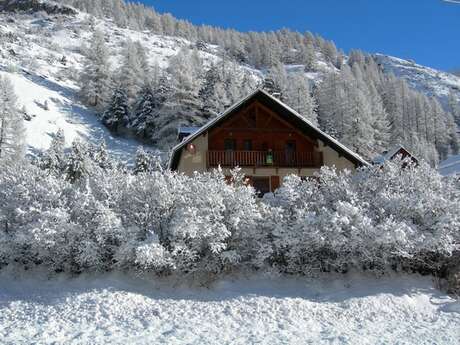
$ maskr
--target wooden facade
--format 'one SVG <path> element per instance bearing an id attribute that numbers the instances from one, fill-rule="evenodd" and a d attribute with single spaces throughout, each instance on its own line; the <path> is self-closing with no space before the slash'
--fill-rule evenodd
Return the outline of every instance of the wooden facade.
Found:
<path id="1" fill-rule="evenodd" d="M 209 132 L 207 159 L 207 167 L 214 167 L 220 166 L 227 167 L 291 167 L 295 168 L 310 167 L 317 168 L 323 165 L 322 153 L 315 150 L 318 146 L 317 140 L 310 138 L 288 122 L 284 120 L 276 113 L 259 102 L 255 102 L 247 108 L 242 110 L 211 130 Z"/>

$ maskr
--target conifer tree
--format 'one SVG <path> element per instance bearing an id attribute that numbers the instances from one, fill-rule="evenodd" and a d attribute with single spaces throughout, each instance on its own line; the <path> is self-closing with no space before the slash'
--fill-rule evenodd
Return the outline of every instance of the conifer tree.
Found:
<path id="1" fill-rule="evenodd" d="M 114 91 L 109 105 L 103 115 L 102 120 L 105 126 L 115 133 L 119 133 L 120 129 L 124 127 L 128 124 L 129 120 L 129 113 L 128 98 L 123 86 L 119 85 Z"/>
<path id="2" fill-rule="evenodd" d="M 166 145 L 168 141 L 173 141 L 177 133 L 177 128 L 182 125 L 201 125 L 206 121 L 201 112 L 202 106 L 198 93 L 201 82 L 202 61 L 196 52 L 192 52 L 188 49 L 184 48 L 175 56 L 171 58 L 170 64 L 168 70 L 171 77 L 169 94 L 162 106 L 157 121 L 157 126 L 158 130 L 154 136 L 154 141 L 159 142 L 161 146 Z M 161 93 L 168 90 L 161 84 Z"/>
<path id="3" fill-rule="evenodd" d="M 265 75 L 264 81 L 263 88 L 269 93 L 284 102 L 287 84 L 287 74 L 284 66 L 277 60 L 267 72 L 266 77 Z"/>
<path id="4" fill-rule="evenodd" d="M 80 79 L 81 88 L 80 93 L 85 103 L 96 108 L 96 109 L 101 110 L 105 107 L 110 98 L 111 80 L 111 76 L 109 60 L 109 50 L 105 42 L 104 34 L 100 31 L 95 31 L 91 40 L 91 44 L 85 51 L 85 62 Z"/>
<path id="5" fill-rule="evenodd" d="M 286 103 L 289 105 L 307 120 L 314 124 L 317 124 L 316 106 L 316 102 L 312 96 L 309 84 L 303 73 L 294 73 L 288 76 L 288 83 L 286 91 Z"/>
<path id="6" fill-rule="evenodd" d="M 134 111 L 130 125 L 137 133 L 146 139 L 150 139 L 155 131 L 157 130 L 156 125 L 157 124 L 158 112 L 161 106 L 160 100 L 156 96 L 150 84 L 146 84 L 141 91 Z"/>
<path id="7" fill-rule="evenodd" d="M 8 77 L 2 77 L 0 74 L 0 160 L 7 158 L 18 157 L 22 155 L 24 146 L 24 131 L 23 118 L 17 104 L 17 97 L 14 91 L 14 87 L 11 81 Z"/>
<path id="8" fill-rule="evenodd" d="M 127 96 L 129 105 L 133 104 L 143 84 L 147 82 L 147 77 L 149 74 L 149 69 L 145 52 L 141 44 L 137 42 L 135 43 L 129 39 L 125 43 L 125 45 L 122 54 L 122 64 L 119 75 L 117 77 Z"/>
<path id="9" fill-rule="evenodd" d="M 62 173 L 65 167 L 65 158 L 64 154 L 65 144 L 65 138 L 63 130 L 59 129 L 54 135 L 49 148 L 40 158 L 39 162 L 39 166 L 43 169 L 48 171 L 52 174 L 58 176 Z"/>
<path id="10" fill-rule="evenodd" d="M 70 182 L 74 183 L 82 179 L 83 177 L 87 176 L 90 170 L 90 165 L 88 157 L 88 149 L 86 145 L 78 140 L 75 140 L 72 144 L 70 152 L 66 160 L 65 165 L 65 169 L 66 177 Z"/>
<path id="11" fill-rule="evenodd" d="M 92 158 L 93 160 L 101 169 L 106 170 L 110 169 L 113 167 L 113 163 L 107 151 L 107 147 L 106 143 L 103 139 L 97 147 L 96 147 L 92 153 Z"/>

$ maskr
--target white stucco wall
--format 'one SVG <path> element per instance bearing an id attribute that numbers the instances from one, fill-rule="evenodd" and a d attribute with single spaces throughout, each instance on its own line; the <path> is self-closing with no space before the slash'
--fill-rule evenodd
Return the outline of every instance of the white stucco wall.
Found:
<path id="1" fill-rule="evenodd" d="M 195 146 L 196 150 L 193 154 L 187 151 L 186 147 L 182 149 L 181 155 L 178 166 L 178 172 L 186 174 L 191 176 L 195 171 L 199 172 L 203 172 L 207 170 L 206 161 L 206 157 L 208 149 L 208 138 L 207 134 L 203 134 L 194 139 L 191 143 Z"/>

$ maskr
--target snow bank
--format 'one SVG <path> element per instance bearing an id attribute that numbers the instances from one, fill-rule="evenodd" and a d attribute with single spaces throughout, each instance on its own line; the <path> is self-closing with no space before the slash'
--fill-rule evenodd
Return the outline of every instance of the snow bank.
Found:
<path id="1" fill-rule="evenodd" d="M 274 279 L 262 278 L 224 280 L 209 289 L 201 288 L 171 287 L 171 281 L 157 281 L 119 274 L 106 275 L 94 277 L 87 276 L 71 279 L 61 276 L 48 280 L 37 278 L 12 279 L 10 275 L 2 274 L 0 286 L 0 337 L 3 343 L 132 344 L 349 344 L 457 344 L 460 337 L 460 316 L 459 303 L 435 289 L 430 279 L 417 276 L 389 276 L 379 279 L 356 276 L 330 276 L 318 280 L 296 279 L 284 277 Z"/>

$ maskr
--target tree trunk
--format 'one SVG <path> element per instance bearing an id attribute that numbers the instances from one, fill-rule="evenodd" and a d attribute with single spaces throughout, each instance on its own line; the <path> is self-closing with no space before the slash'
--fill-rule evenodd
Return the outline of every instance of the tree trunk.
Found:
<path id="1" fill-rule="evenodd" d="M 4 141 L 5 131 L 5 120 L 3 119 L 1 119 L 0 124 L 0 158 L 2 157 L 2 153 Z"/>

